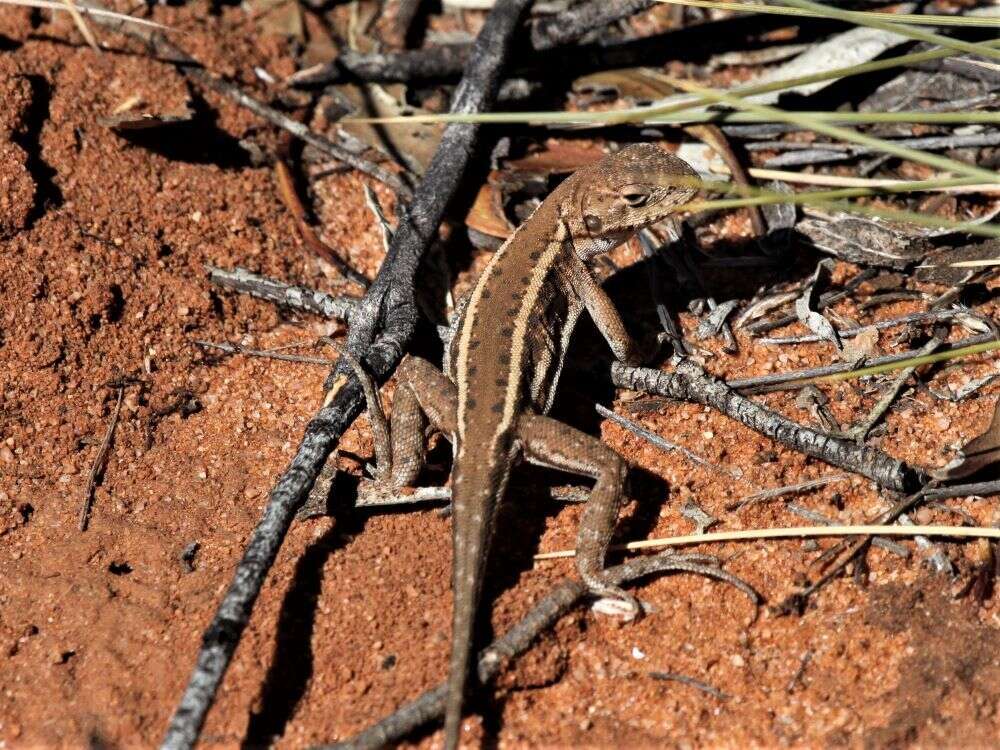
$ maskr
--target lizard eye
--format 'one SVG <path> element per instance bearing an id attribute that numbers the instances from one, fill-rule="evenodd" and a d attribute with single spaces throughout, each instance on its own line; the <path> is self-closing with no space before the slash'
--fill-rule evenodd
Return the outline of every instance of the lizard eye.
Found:
<path id="1" fill-rule="evenodd" d="M 592 214 L 584 215 L 584 221 L 587 228 L 591 233 L 597 233 L 601 231 L 603 225 L 600 218 Z"/>
<path id="2" fill-rule="evenodd" d="M 649 192 L 629 191 L 623 194 L 623 198 L 630 207 L 636 208 L 644 206 L 649 201 Z"/>

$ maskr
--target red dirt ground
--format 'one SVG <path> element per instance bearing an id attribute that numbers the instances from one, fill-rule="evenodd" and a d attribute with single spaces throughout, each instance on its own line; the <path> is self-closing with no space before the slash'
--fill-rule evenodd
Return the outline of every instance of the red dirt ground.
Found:
<path id="1" fill-rule="evenodd" d="M 268 304 L 209 289 L 203 265 L 242 266 L 290 281 L 337 290 L 336 275 L 302 250 L 268 167 L 253 167 L 235 142 L 246 137 L 272 149 L 277 137 L 246 112 L 210 93 L 193 92 L 215 120 L 211 146 L 170 152 L 131 143 L 95 121 L 135 94 L 161 112 L 182 106 L 192 89 L 176 71 L 103 34 L 116 50 L 98 55 L 83 45 L 68 20 L 0 8 L 0 606 L 0 747 L 130 747 L 156 744 L 189 674 L 200 639 L 268 495 L 321 399 L 324 367 L 206 354 L 192 340 L 235 341 L 258 348 L 313 341 L 333 325 L 280 313 Z M 909 562 L 875 549 L 865 590 L 846 578 L 825 588 L 801 617 L 762 616 L 754 625 L 746 598 L 728 586 L 685 575 L 653 579 L 638 590 L 656 612 L 629 626 L 578 609 L 505 670 L 465 725 L 469 740 L 512 746 L 989 746 L 1000 732 L 1000 624 L 996 600 L 953 599 L 953 585 L 926 571 L 919 550 Z M 295 523 L 270 575 L 202 735 L 206 747 L 268 744 L 290 749 L 347 737 L 443 679 L 448 645 L 450 522 L 432 509 L 345 522 L 323 519 Z M 730 528 L 802 524 L 778 503 L 727 513 L 725 505 L 756 490 L 836 473 L 699 407 L 669 402 L 634 418 L 712 461 L 743 473 L 739 481 L 663 453 L 608 423 L 599 428 L 607 443 L 664 484 L 627 508 L 631 536 L 690 532 L 678 509 L 691 497 Z M 571 569 L 569 561 L 531 565 L 531 553 L 571 547 L 580 509 L 535 502 L 540 487 L 522 482 L 512 488 L 493 562 L 493 630 L 502 633 Z M 917 391 L 896 406 L 879 447 L 918 465 L 939 466 L 990 421 L 996 387 L 956 406 Z M 157 19 L 190 31 L 183 42 L 214 69 L 250 84 L 253 64 L 284 76 L 293 66 L 281 42 L 261 36 L 237 8 L 213 16 L 199 4 L 185 10 L 157 9 Z M 380 263 L 381 245 L 357 175 L 343 172 L 323 183 L 325 239 L 370 276 Z M 782 600 L 816 554 L 808 543 L 775 542 L 710 548 L 773 602 Z M 780 350 L 743 340 L 741 355 L 724 355 L 713 342 L 710 369 L 728 377 L 814 365 L 830 356 L 819 344 Z M 859 522 L 890 502 L 856 477 L 809 494 L 800 502 L 846 522 Z M 109 382 L 131 378 L 88 531 L 78 531 L 76 517 L 118 393 Z M 846 422 L 874 401 L 854 385 L 830 388 L 835 415 Z M 693 676 L 728 695 L 724 701 L 681 683 L 654 680 L 651 671 Z M 364 419 L 344 439 L 343 452 L 372 455 Z M 587 413 L 594 394 L 568 388 L 562 410 Z M 984 523 L 994 522 L 991 502 L 950 501 Z M 779 393 L 763 400 L 802 422 L 812 418 Z M 954 384 L 989 371 L 986 362 L 937 378 Z M 965 579 L 972 564 L 971 547 L 947 546 Z M 192 541 L 200 545 L 190 572 L 179 556 Z M 919 520 L 956 522 L 944 511 L 921 511 Z M 340 467 L 356 473 L 357 463 L 342 453 Z M 618 251 L 619 262 L 635 259 L 635 248 Z M 423 747 L 436 743 L 431 733 L 413 739 Z"/>

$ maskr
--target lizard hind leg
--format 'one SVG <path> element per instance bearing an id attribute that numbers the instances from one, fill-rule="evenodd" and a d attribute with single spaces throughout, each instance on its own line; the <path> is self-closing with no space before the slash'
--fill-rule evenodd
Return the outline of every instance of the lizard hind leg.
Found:
<path id="1" fill-rule="evenodd" d="M 606 573 L 605 557 L 615 528 L 621 503 L 627 467 L 625 461 L 615 452 L 596 438 L 548 417 L 530 414 L 521 416 L 518 426 L 518 435 L 525 458 L 531 463 L 590 477 L 596 480 L 583 514 L 577 537 L 576 558 L 579 573 L 592 594 L 617 600 L 627 608 L 627 618 L 631 619 L 641 614 L 641 608 L 637 599 L 611 580 Z"/>

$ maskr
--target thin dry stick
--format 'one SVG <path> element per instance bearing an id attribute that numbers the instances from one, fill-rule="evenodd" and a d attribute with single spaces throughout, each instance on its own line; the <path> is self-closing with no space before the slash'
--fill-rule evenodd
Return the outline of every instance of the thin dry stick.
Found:
<path id="1" fill-rule="evenodd" d="M 849 430 L 846 436 L 859 442 L 863 442 L 876 424 L 883 418 L 897 398 L 906 383 L 916 370 L 917 366 L 911 366 L 903 369 L 897 374 L 890 387 L 864 420 Z M 917 356 L 923 356 L 932 353 L 941 346 L 942 340 L 935 336 L 917 352 Z"/>
<path id="2" fill-rule="evenodd" d="M 666 440 L 660 436 L 644 428 L 632 421 L 608 409 L 600 404 L 595 404 L 595 410 L 603 417 L 611 420 L 629 432 L 649 442 L 662 450 L 669 452 L 679 452 L 695 464 L 738 480 L 742 480 L 742 476 L 730 469 L 715 464 L 684 447 Z"/>
<path id="3" fill-rule="evenodd" d="M 656 671 L 647 673 L 650 678 L 662 681 L 673 681 L 693 687 L 714 697 L 722 701 L 727 701 L 730 697 L 729 695 L 709 684 L 692 677 L 681 674 L 675 673 Z"/>
<path id="4" fill-rule="evenodd" d="M 118 388 L 116 405 L 105 436 L 91 469 L 84 499 L 79 516 L 79 530 L 82 532 L 87 530 L 97 484 L 103 474 L 110 447 L 119 418 L 123 400 L 124 386 Z"/>
<path id="5" fill-rule="evenodd" d="M 335 364 L 335 361 L 327 358 L 313 357 L 303 355 L 287 354 L 271 350 L 258 350 L 227 342 L 213 342 L 196 339 L 193 343 L 200 347 L 220 350 L 228 354 L 238 354 L 247 356 L 271 359 L 296 363 L 321 365 L 329 367 Z"/>
<path id="6" fill-rule="evenodd" d="M 933 322 L 952 319 L 958 316 L 971 314 L 969 310 L 959 309 L 948 309 L 944 310 L 934 310 L 912 313 L 888 319 L 880 320 L 863 326 L 842 329 L 837 332 L 843 338 L 849 338 L 869 329 L 882 330 L 912 323 L 927 322 Z M 797 336 L 765 338 L 759 339 L 760 343 L 774 345 L 800 343 L 810 343 L 822 341 L 821 337 L 816 334 L 806 334 Z"/>
<path id="7" fill-rule="evenodd" d="M 834 475 L 790 485 L 769 489 L 753 494 L 726 506 L 727 511 L 739 510 L 751 505 L 792 494 L 797 494 L 833 483 L 848 479 L 849 475 Z"/>
<path id="8" fill-rule="evenodd" d="M 335 159 L 386 184 L 404 199 L 411 199 L 412 191 L 398 177 L 380 166 L 344 148 L 315 132 L 302 123 L 252 97 L 235 84 L 217 77 L 203 68 L 199 62 L 151 28 L 141 27 L 128 27 L 121 21 L 103 16 L 93 16 L 95 22 L 119 31 L 147 45 L 154 53 L 176 65 L 186 76 L 231 99 L 241 106 Z M 94 0 L 90 5 L 97 10 L 107 10 Z"/>
<path id="9" fill-rule="evenodd" d="M 100 53 L 100 48 L 92 30 L 88 26 L 74 0 L 61 0 L 70 14 L 75 24 L 89 46 L 96 52 Z"/>
<path id="10" fill-rule="evenodd" d="M 279 158 L 275 164 L 275 173 L 280 195 L 284 204 L 292 215 L 298 232 L 304 243 L 310 251 L 335 267 L 342 275 L 366 289 L 370 284 L 369 280 L 353 268 L 335 253 L 333 249 L 323 241 L 308 222 L 305 208 L 298 196 L 291 171 L 285 161 Z"/>
<path id="11" fill-rule="evenodd" d="M 838 524 L 835 521 L 815 511 L 808 509 L 793 502 L 789 502 L 785 507 L 790 512 L 807 520 L 826 526 L 834 526 Z M 905 558 L 909 558 L 911 552 L 906 547 L 883 537 L 875 536 L 872 541 L 873 546 L 877 546 L 901 557 Z"/>

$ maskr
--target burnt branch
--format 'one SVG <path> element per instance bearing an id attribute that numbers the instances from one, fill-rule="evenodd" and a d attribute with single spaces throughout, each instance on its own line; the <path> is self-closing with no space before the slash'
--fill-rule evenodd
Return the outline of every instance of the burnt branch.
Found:
<path id="1" fill-rule="evenodd" d="M 162 747 L 172 749 L 191 748 L 197 740 L 205 718 L 247 622 L 257 596 L 298 508 L 304 503 L 320 471 L 343 433 L 361 412 L 365 403 L 361 387 L 346 365 L 337 366 L 323 408 L 310 420 L 296 455 L 271 492 L 261 520 L 252 533 L 232 581 L 204 635 L 193 673 L 165 734 Z M 346 348 L 356 357 L 365 359 L 368 371 L 381 380 L 387 379 L 398 363 L 417 323 L 417 310 L 413 295 L 414 279 L 420 260 L 435 236 L 446 206 L 456 190 L 473 152 L 478 129 L 475 125 L 449 125 L 409 209 L 404 213 L 377 278 L 350 317 L 351 331 Z M 494 102 L 512 38 L 528 0 L 499 0 L 489 15 L 473 47 L 466 72 L 454 98 L 451 111 L 468 113 L 488 110 Z"/>
<path id="2" fill-rule="evenodd" d="M 530 38 L 532 46 L 536 51 L 546 50 L 576 41 L 591 31 L 597 30 L 646 10 L 656 5 L 656 0 L 618 0 L 612 3 L 605 0 L 591 0 L 575 6 L 555 15 L 535 21 L 532 25 Z"/>
<path id="3" fill-rule="evenodd" d="M 553 74 L 575 74 L 618 67 L 650 64 L 651 60 L 663 59 L 666 49 L 672 59 L 704 55 L 706 49 L 718 46 L 721 39 L 733 40 L 736 45 L 778 25 L 774 17 L 762 16 L 708 22 L 647 37 L 609 44 L 561 44 L 538 47 L 533 43 L 522 45 L 517 56 L 518 62 L 509 74 L 550 79 Z M 349 81 L 374 82 L 414 82 L 452 80 L 460 74 L 470 52 L 470 45 L 454 44 L 407 51 L 368 54 L 345 52 L 332 61 L 298 71 L 287 79 L 288 84 L 300 87 L 314 87 Z M 606 3 L 608 17 L 618 21 L 627 15 L 618 16 L 618 8 L 632 9 L 628 16 L 643 10 L 640 3 L 626 1 Z M 582 34 L 593 29 L 575 22 L 566 24 Z M 560 14 L 549 20 L 556 27 L 565 14 Z M 544 56 L 536 53 L 552 51 Z"/>
<path id="4" fill-rule="evenodd" d="M 612 364 L 612 380 L 616 386 L 709 406 L 752 429 L 794 450 L 825 461 L 832 465 L 864 476 L 884 488 L 901 492 L 911 491 L 920 486 L 925 479 L 923 473 L 877 449 L 832 436 L 795 423 L 779 414 L 740 395 L 724 383 L 707 374 L 691 360 L 683 360 L 671 374 L 646 368 L 631 368 L 619 363 Z"/>

